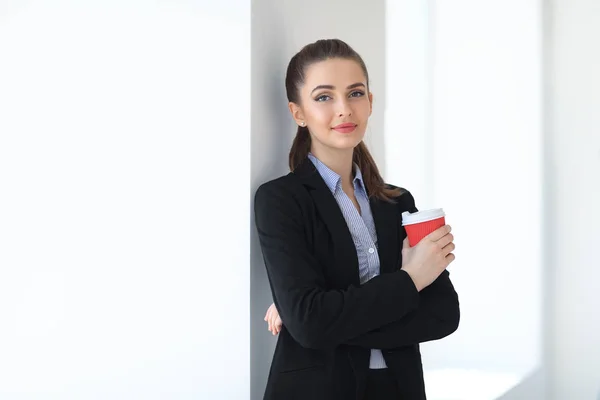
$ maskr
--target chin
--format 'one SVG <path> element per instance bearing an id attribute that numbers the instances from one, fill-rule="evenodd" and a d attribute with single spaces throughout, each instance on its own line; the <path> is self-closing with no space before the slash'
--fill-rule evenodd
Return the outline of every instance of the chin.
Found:
<path id="1" fill-rule="evenodd" d="M 339 150 L 345 150 L 354 149 L 362 140 L 363 139 L 358 140 L 355 138 L 349 138 L 346 140 L 335 141 L 335 143 L 331 143 L 331 147 L 335 148 Z"/>
<path id="2" fill-rule="evenodd" d="M 319 140 L 319 138 L 314 138 L 322 145 L 329 148 L 342 151 L 345 150 L 352 150 L 363 140 L 364 134 L 353 132 L 352 134 L 340 135 L 342 134 L 331 135 L 323 139 L 326 140 Z"/>
<path id="3" fill-rule="evenodd" d="M 357 146 L 363 139 L 364 135 L 351 134 L 346 136 L 336 138 L 335 142 L 339 144 L 340 147 L 349 148 L 353 148 Z"/>

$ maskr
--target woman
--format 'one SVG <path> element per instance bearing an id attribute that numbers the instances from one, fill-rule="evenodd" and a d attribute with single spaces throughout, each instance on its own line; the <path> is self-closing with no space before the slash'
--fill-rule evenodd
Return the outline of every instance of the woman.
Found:
<path id="1" fill-rule="evenodd" d="M 291 115 L 299 127 L 289 155 L 290 174 L 260 185 L 255 197 L 255 220 L 274 302 L 267 319 L 279 335 L 264 396 L 265 400 L 394 399 L 425 399 L 425 395 L 419 343 L 442 338 L 457 330 L 459 321 L 458 298 L 445 268 L 454 260 L 453 236 L 448 225 L 436 230 L 413 248 L 409 248 L 401 219 L 401 212 L 417 212 L 412 195 L 405 189 L 385 184 L 363 140 L 373 100 L 365 63 L 353 49 L 340 40 L 320 40 L 305 47 L 290 60 L 286 76 L 286 87 Z M 283 325 L 276 326 L 279 316 Z"/>

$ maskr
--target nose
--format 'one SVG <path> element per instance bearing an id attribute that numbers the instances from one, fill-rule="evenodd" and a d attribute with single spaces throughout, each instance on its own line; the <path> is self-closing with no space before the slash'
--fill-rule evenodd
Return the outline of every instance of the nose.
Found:
<path id="1" fill-rule="evenodd" d="M 346 100 L 342 99 L 338 107 L 338 117 L 351 116 L 352 114 L 352 110 L 350 106 Z"/>

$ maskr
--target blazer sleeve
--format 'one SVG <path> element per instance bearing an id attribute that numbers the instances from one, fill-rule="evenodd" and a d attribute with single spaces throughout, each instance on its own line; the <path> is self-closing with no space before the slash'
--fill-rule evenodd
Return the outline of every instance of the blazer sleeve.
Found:
<path id="1" fill-rule="evenodd" d="M 418 309 L 412 311 L 401 319 L 380 328 L 346 341 L 345 344 L 354 345 L 371 349 L 391 349 L 444 338 L 457 330 L 459 325 L 460 315 L 458 297 L 449 278 L 449 272 L 445 270 L 435 282 L 420 292 L 420 304 Z"/>
<path id="2" fill-rule="evenodd" d="M 388 349 L 440 339 L 449 335 L 458 329 L 460 318 L 460 311 L 458 295 L 450 279 L 449 273 L 446 269 L 434 282 L 419 293 L 420 300 L 419 307 L 397 321 L 347 341 L 346 344 L 355 345 L 368 348 Z M 414 199 L 408 191 L 402 197 L 406 199 L 401 211 L 407 211 L 414 212 L 418 211 L 415 205 Z"/>
<path id="3" fill-rule="evenodd" d="M 293 338 L 303 347 L 319 349 L 333 348 L 353 338 L 358 337 L 406 316 L 419 306 L 419 294 L 410 276 L 402 270 L 376 277 L 360 287 L 352 286 L 344 290 L 328 290 L 322 267 L 309 249 L 305 236 L 301 207 L 289 189 L 282 185 L 271 182 L 261 186 L 255 194 L 255 222 L 274 301 L 286 328 Z"/>

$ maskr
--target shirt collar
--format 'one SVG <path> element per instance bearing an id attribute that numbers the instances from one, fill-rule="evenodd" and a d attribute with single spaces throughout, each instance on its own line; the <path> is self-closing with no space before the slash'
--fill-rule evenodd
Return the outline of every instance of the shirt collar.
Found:
<path id="1" fill-rule="evenodd" d="M 333 171 L 323 163 L 311 153 L 309 153 L 308 156 L 332 193 L 334 194 L 339 184 L 341 186 L 341 177 L 337 173 Z M 358 165 L 354 162 L 354 170 L 355 176 L 353 180 L 354 185 L 356 190 L 357 186 L 364 190 L 364 183 L 362 174 Z"/>

